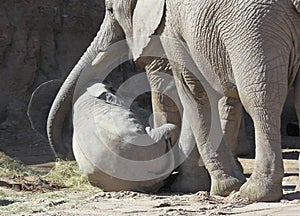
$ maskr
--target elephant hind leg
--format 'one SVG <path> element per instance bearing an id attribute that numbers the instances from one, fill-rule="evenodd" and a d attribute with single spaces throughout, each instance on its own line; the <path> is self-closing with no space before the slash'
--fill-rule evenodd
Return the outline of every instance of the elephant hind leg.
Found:
<path id="1" fill-rule="evenodd" d="M 250 151 L 250 147 L 248 141 L 246 137 L 245 128 L 243 117 L 242 106 L 240 99 L 231 97 L 223 96 L 219 101 L 218 107 L 221 121 L 221 125 L 225 140 L 228 145 L 233 153 L 234 157 L 236 158 L 241 155 L 247 155 Z"/>
<path id="2" fill-rule="evenodd" d="M 211 182 L 209 175 L 204 165 L 201 157 L 196 146 L 196 142 L 193 134 L 188 122 L 186 118 L 186 112 L 183 115 L 182 130 L 181 128 L 180 138 L 178 146 L 177 159 L 178 163 L 181 163 L 178 169 L 179 173 L 175 180 L 171 186 L 171 191 L 178 192 L 189 193 L 193 193 L 199 191 L 209 191 Z"/>
<path id="3" fill-rule="evenodd" d="M 199 152 L 203 160 L 204 164 L 210 175 L 211 179 L 211 187 L 210 192 L 213 194 L 225 196 L 229 194 L 234 190 L 238 190 L 245 180 L 243 175 L 237 165 L 229 148 L 224 141 L 220 123 L 219 115 L 217 107 L 219 98 L 215 95 L 208 96 L 207 92 L 201 82 L 197 79 L 193 73 L 186 68 L 184 63 L 181 64 L 172 62 L 172 67 L 176 81 L 179 95 L 183 105 L 184 111 L 187 115 L 187 119 L 193 131 Z"/>
<path id="4" fill-rule="evenodd" d="M 254 170 L 249 180 L 240 189 L 242 196 L 254 201 L 274 201 L 280 199 L 282 195 L 282 180 L 284 172 L 282 159 L 280 126 L 281 124 L 281 114 L 287 92 L 287 83 L 285 88 L 279 83 L 268 80 L 269 84 L 259 86 L 255 84 L 244 87 L 240 89 L 241 99 L 246 110 L 250 115 L 254 123 L 255 131 L 255 142 L 256 146 L 255 153 L 255 161 Z"/>

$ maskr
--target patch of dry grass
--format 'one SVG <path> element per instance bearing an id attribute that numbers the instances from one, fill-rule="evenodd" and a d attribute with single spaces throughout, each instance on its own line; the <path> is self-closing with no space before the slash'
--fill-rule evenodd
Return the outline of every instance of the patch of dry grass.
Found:
<path id="1" fill-rule="evenodd" d="M 49 181 L 54 182 L 61 185 L 65 185 L 66 187 L 71 188 L 77 190 L 88 190 L 97 192 L 101 191 L 100 189 L 92 186 L 88 181 L 86 177 L 81 171 L 75 161 L 67 161 L 57 160 L 54 167 L 49 173 L 42 177 Z"/>
<path id="2" fill-rule="evenodd" d="M 19 176 L 35 176 L 40 174 L 40 173 L 36 171 L 25 166 L 21 161 L 14 159 L 11 158 L 4 154 L 5 153 L 0 152 L 0 177 Z"/>
<path id="3" fill-rule="evenodd" d="M 20 161 L 9 157 L 3 153 L 0 152 L 0 177 L 13 177 L 17 176 L 20 177 L 37 176 L 40 178 L 52 183 L 56 185 L 63 185 L 69 189 L 80 190 L 87 190 L 91 192 L 97 192 L 101 191 L 100 189 L 92 186 L 88 181 L 85 175 L 81 171 L 75 161 L 67 161 L 57 160 L 54 167 L 50 171 L 50 172 L 45 175 L 33 169 L 29 168 Z"/>
<path id="4" fill-rule="evenodd" d="M 80 170 L 76 162 L 72 161 L 67 161 L 57 160 L 54 167 L 46 175 L 33 169 L 29 168 L 20 161 L 9 157 L 3 153 L 0 152 L 0 178 L 4 181 L 8 180 L 7 185 L 10 185 L 11 181 L 21 179 L 23 184 L 29 183 L 31 186 L 33 180 L 35 185 L 40 190 L 10 190 L 14 188 L 4 188 L 3 192 L 0 187 L 0 215 L 24 214 L 25 213 L 33 214 L 38 213 L 43 213 L 47 212 L 56 205 L 74 201 L 79 201 L 91 195 L 103 191 L 98 188 L 92 186 L 84 175 Z M 47 188 L 52 185 L 51 190 Z M 58 185 L 63 187 L 54 187 Z M 27 179 L 31 179 L 31 181 L 27 181 Z"/>

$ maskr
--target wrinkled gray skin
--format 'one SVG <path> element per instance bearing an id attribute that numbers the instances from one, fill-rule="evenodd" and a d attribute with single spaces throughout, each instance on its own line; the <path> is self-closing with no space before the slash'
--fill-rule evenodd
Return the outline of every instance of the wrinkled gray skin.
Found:
<path id="1" fill-rule="evenodd" d="M 296 97 L 298 101 L 300 76 L 298 76 L 300 45 L 298 40 L 300 33 L 300 2 L 295 0 L 266 1 L 268 0 L 252 1 L 233 0 L 229 1 L 198 1 L 194 0 L 186 1 L 181 0 L 173 1 L 156 0 L 152 1 L 138 0 L 118 1 L 108 0 L 106 3 L 108 10 L 100 32 L 107 32 L 107 26 L 115 37 L 120 32 L 124 33 L 135 59 L 139 57 L 144 47 L 152 45 L 144 38 L 136 40 L 137 36 L 149 36 L 158 28 L 163 16 L 165 21 L 160 35 L 186 42 L 184 48 L 180 43 L 174 44 L 174 40 L 164 40 L 163 44 L 167 57 L 171 62 L 172 69 L 181 101 L 197 143 L 198 149 L 211 178 L 211 193 L 215 194 L 226 195 L 232 191 L 240 188 L 245 179 L 235 163 L 233 155 L 224 142 L 218 143 L 217 137 L 222 136 L 222 131 L 216 127 L 214 134 L 210 134 L 210 126 L 212 122 L 217 125 L 220 120 L 216 119 L 218 115 L 207 115 L 207 113 L 217 113 L 218 105 L 232 101 L 241 102 L 254 121 L 255 129 L 256 154 L 255 167 L 250 179 L 240 189 L 241 195 L 252 200 L 267 201 L 278 200 L 282 195 L 282 187 L 283 167 L 280 140 L 280 115 L 288 91 L 294 84 Z M 112 38 L 108 43 L 112 43 L 121 38 Z"/>
<path id="2" fill-rule="evenodd" d="M 147 192 L 156 192 L 164 185 L 164 181 L 171 173 L 175 167 L 175 160 L 172 151 L 167 155 L 172 146 L 168 135 L 175 130 L 176 126 L 172 124 L 165 124 L 160 127 L 153 129 L 144 126 L 129 109 L 124 106 L 122 98 L 118 97 L 111 93 L 107 86 L 101 83 L 92 82 L 79 82 L 74 93 L 74 101 L 72 117 L 72 130 L 64 136 L 73 139 L 72 145 L 75 158 L 80 167 L 91 183 L 92 184 L 101 188 L 106 191 L 112 191 L 129 190 Z M 57 93 L 62 81 L 54 80 L 45 83 L 36 89 L 32 97 L 29 105 L 28 112 L 33 128 L 45 136 L 45 131 L 42 123 L 52 102 L 51 98 Z M 165 156 L 159 160 L 151 161 L 161 156 Z M 137 106 L 135 110 L 138 115 L 139 110 Z"/>
<path id="3" fill-rule="evenodd" d="M 268 201 L 277 200 L 282 196 L 282 190 L 281 185 L 283 174 L 282 158 L 280 140 L 280 115 L 289 88 L 294 85 L 299 88 L 300 77 L 298 74 L 300 65 L 299 60 L 300 48 L 299 44 L 300 28 L 299 1 L 231 1 L 191 3 L 197 10 L 190 8 L 189 4 L 181 4 L 167 1 L 166 24 L 165 32 L 167 36 L 178 39 L 183 38 L 186 43 L 196 67 L 194 75 L 188 70 L 189 65 L 183 56 L 182 51 L 169 49 L 174 46 L 173 41 L 166 41 L 165 48 L 169 59 L 176 59 L 179 63 L 171 65 L 177 80 L 178 91 L 185 109 L 188 109 L 188 118 L 196 138 L 200 152 L 212 178 L 212 191 L 214 191 L 214 181 L 219 182 L 226 171 L 215 167 L 218 163 L 224 164 L 222 156 L 217 154 L 214 159 L 206 157 L 210 150 L 203 141 L 208 136 L 207 125 L 210 120 L 202 117 L 203 110 L 208 109 L 203 101 L 207 99 L 207 95 L 200 90 L 199 83 L 194 76 L 208 80 L 208 85 L 203 84 L 205 91 L 208 95 L 211 104 L 215 105 L 219 99 L 218 93 L 222 93 L 232 98 L 240 98 L 242 104 L 253 119 L 255 127 L 256 156 L 255 167 L 250 179 L 240 189 L 242 195 L 252 200 Z M 233 178 L 223 176 L 227 181 L 224 188 L 240 184 L 234 179 L 237 175 L 233 172 L 228 174 Z M 184 28 L 175 29 L 172 23 L 181 23 Z M 221 171 L 221 176 L 214 176 L 215 170 Z M 296 89 L 295 96 L 299 101 L 300 96 Z M 170 14 L 177 14 L 176 18 Z M 208 39 L 207 35 L 213 36 Z M 214 89 L 217 93 L 213 93 Z"/>
<path id="4" fill-rule="evenodd" d="M 178 172 L 177 177 L 170 187 L 171 191 L 188 193 L 200 191 L 208 191 L 210 188 L 210 178 L 197 149 L 195 140 L 187 120 L 186 119 L 186 115 L 182 110 L 181 104 L 173 77 L 171 81 L 167 78 L 173 75 L 169 63 L 166 59 L 154 58 L 151 63 L 147 64 L 150 60 L 144 57 L 143 61 L 146 65 L 145 67 L 150 85 L 151 89 L 151 98 L 153 114 L 154 128 L 159 127 L 167 123 L 175 124 L 179 128 L 181 128 L 181 133 L 171 133 L 171 137 L 174 145 L 178 140 L 178 145 L 173 146 L 173 150 L 175 154 L 176 166 L 181 165 L 177 168 Z M 138 62 L 142 65 L 144 63 Z"/>
<path id="5" fill-rule="evenodd" d="M 174 169 L 175 163 L 173 153 L 166 154 L 172 147 L 167 138 L 169 133 L 176 129 L 176 126 L 171 124 L 165 124 L 156 129 L 146 128 L 142 125 L 132 112 L 122 105 L 122 99 L 114 95 L 101 83 L 86 84 L 87 88 L 80 87 L 80 93 L 73 106 L 73 125 L 74 129 L 73 138 L 73 149 L 76 160 L 80 167 L 88 178 L 90 182 L 106 191 L 113 191 L 128 190 L 148 192 L 155 192 L 161 188 L 164 184 L 163 180 L 167 178 Z M 151 161 L 162 156 L 160 160 Z"/>
<path id="6" fill-rule="evenodd" d="M 148 65 L 145 66 L 151 88 L 152 96 L 152 105 L 154 126 L 157 127 L 167 123 L 172 123 L 183 129 L 181 129 L 180 140 L 179 138 L 179 134 L 171 134 L 174 141 L 179 140 L 177 152 L 176 163 L 177 165 L 181 164 L 178 168 L 179 173 L 175 181 L 171 186 L 171 190 L 175 192 L 183 192 L 187 193 L 196 192 L 202 190 L 208 191 L 210 188 L 210 178 L 196 147 L 196 143 L 189 125 L 185 114 L 180 115 L 181 105 L 176 88 L 175 83 L 169 81 L 168 76 L 173 74 L 172 73 L 169 62 L 165 59 L 153 58 L 151 63 L 147 64 L 149 62 L 149 58 L 143 58 L 137 62 Z M 250 148 L 246 136 L 243 122 L 240 122 L 242 113 L 241 110 L 240 103 L 236 103 L 236 100 L 224 97 L 219 106 L 219 113 L 222 119 L 222 129 L 225 136 L 225 140 L 230 146 L 236 160 L 238 155 L 245 155 L 249 154 Z"/>
<path id="7" fill-rule="evenodd" d="M 211 122 L 218 124 L 222 119 L 217 119 L 217 107 L 234 101 L 233 109 L 240 109 L 239 100 L 252 118 L 255 126 L 256 158 L 254 171 L 250 179 L 240 190 L 242 195 L 252 200 L 268 201 L 277 200 L 282 196 L 281 184 L 283 175 L 283 168 L 280 144 L 280 116 L 285 98 L 290 87 L 295 86 L 296 107 L 298 111 L 298 118 L 300 111 L 299 100 L 300 78 L 298 74 L 299 66 L 299 43 L 300 25 L 299 12 L 299 0 L 261 1 L 243 1 L 239 0 L 225 1 L 200 1 L 192 0 L 188 1 L 140 0 L 128 0 L 122 1 L 106 0 L 107 11 L 105 19 L 97 36 L 87 51 L 69 75 L 58 94 L 52 106 L 48 120 L 48 135 L 53 146 L 57 144 L 61 138 L 59 127 L 52 130 L 53 125 L 62 125 L 60 116 L 64 116 L 68 112 L 63 103 L 71 103 L 74 87 L 83 67 L 91 63 L 100 52 L 107 51 L 109 45 L 126 38 L 135 59 L 139 57 L 144 47 L 151 47 L 152 43 L 144 38 L 138 41 L 134 40 L 138 36 L 150 36 L 157 28 L 162 36 L 169 37 L 185 42 L 187 47 L 181 47 L 170 39 L 163 42 L 167 58 L 171 60 L 171 65 L 179 95 L 188 121 L 194 134 L 198 149 L 211 178 L 211 194 L 227 195 L 233 190 L 239 189 L 245 180 L 237 165 L 231 152 L 224 142 L 220 142 L 214 138 L 222 137 L 221 125 L 217 126 L 213 134 L 209 134 Z M 234 118 L 227 123 L 236 125 L 240 120 Z M 198 80 L 205 80 L 201 84 Z"/>

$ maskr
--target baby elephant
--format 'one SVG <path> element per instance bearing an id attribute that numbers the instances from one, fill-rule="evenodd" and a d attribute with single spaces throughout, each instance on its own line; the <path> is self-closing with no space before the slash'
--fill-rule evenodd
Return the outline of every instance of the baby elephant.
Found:
<path id="1" fill-rule="evenodd" d="M 80 95 L 73 106 L 73 151 L 77 162 L 91 183 L 107 191 L 131 190 L 135 191 L 154 192 L 161 188 L 163 184 L 163 180 L 167 178 L 174 169 L 175 163 L 172 151 L 168 151 L 172 148 L 169 133 L 175 130 L 176 126 L 172 124 L 165 124 L 158 128 L 154 129 L 145 126 L 136 118 L 134 113 L 129 110 L 123 104 L 122 99 L 111 93 L 103 83 L 95 83 L 90 85 Z"/>
<path id="2" fill-rule="evenodd" d="M 175 160 L 173 154 L 171 143 L 170 133 L 176 129 L 176 126 L 172 124 L 165 124 L 158 128 L 152 129 L 143 125 L 136 116 L 140 111 L 134 113 L 124 106 L 121 98 L 113 94 L 109 91 L 107 86 L 101 83 L 93 83 L 80 86 L 79 91 L 75 91 L 73 99 L 73 104 L 71 104 L 73 112 L 69 112 L 67 119 L 60 118 L 61 124 L 57 124 L 49 128 L 50 132 L 58 130 L 62 131 L 60 136 L 56 136 L 61 141 L 52 146 L 56 156 L 69 159 L 74 157 L 82 170 L 92 184 L 106 191 L 112 191 L 129 190 L 145 192 L 155 192 L 163 186 L 164 181 L 171 173 L 175 167 Z M 45 137 L 51 143 L 46 127 L 49 110 L 56 95 L 61 85 L 61 81 L 53 80 L 42 84 L 36 89 L 31 98 L 28 109 L 28 115 L 33 128 Z M 73 148 L 73 157 L 71 148 Z"/>

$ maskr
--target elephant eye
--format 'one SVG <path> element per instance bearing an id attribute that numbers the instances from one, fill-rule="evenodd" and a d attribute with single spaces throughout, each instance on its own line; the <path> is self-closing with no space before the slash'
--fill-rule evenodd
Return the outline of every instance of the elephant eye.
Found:
<path id="1" fill-rule="evenodd" d="M 111 8 L 107 8 L 107 12 L 108 11 L 111 13 L 113 13 L 113 8 L 109 7 Z"/>

